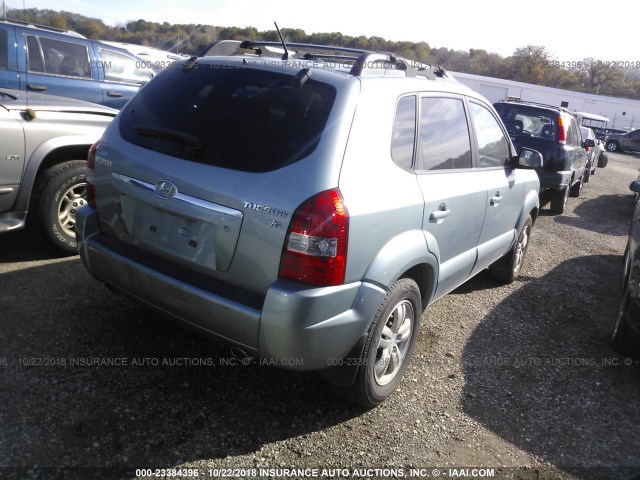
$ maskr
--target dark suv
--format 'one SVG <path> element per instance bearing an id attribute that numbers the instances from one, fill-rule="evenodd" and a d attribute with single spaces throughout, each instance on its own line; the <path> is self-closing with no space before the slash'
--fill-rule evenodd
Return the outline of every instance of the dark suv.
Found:
<path id="1" fill-rule="evenodd" d="M 607 136 L 605 144 L 606 150 L 611 152 L 628 151 L 640 152 L 640 129 L 637 129 L 630 132 L 622 133 L 612 133 Z"/>
<path id="2" fill-rule="evenodd" d="M 549 195 L 551 212 L 563 214 L 569 194 L 574 197 L 579 196 L 586 172 L 587 155 L 584 147 L 595 147 L 593 140 L 583 140 L 575 117 L 568 111 L 560 107 L 527 102 L 503 101 L 493 104 L 506 126 L 512 141 L 517 150 L 525 146 L 541 152 L 545 160 L 543 168 L 538 170 L 540 182 L 540 192 Z"/>

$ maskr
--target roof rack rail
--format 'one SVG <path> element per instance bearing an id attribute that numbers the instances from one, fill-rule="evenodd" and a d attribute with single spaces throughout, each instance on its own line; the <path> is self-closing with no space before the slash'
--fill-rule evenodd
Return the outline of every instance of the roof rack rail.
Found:
<path id="1" fill-rule="evenodd" d="M 77 32 L 70 30 L 66 30 L 50 26 L 44 25 L 39 24 L 31 22 L 27 22 L 14 19 L 5 18 L 1 18 L 0 22 L 5 23 L 11 23 L 20 25 L 33 27 L 58 33 L 66 34 L 81 38 L 86 38 L 85 36 Z"/>
<path id="2" fill-rule="evenodd" d="M 430 65 L 399 57 L 391 53 L 344 47 L 299 43 L 287 43 L 287 48 L 295 51 L 289 51 L 288 58 L 337 62 L 342 62 L 342 66 L 346 67 L 350 65 L 349 73 L 354 76 L 363 76 L 369 74 L 377 74 L 382 70 L 387 71 L 392 70 L 404 72 L 407 77 L 423 76 L 431 79 L 447 77 L 446 71 L 441 67 L 434 68 Z M 213 44 L 205 49 L 199 56 L 231 56 L 236 54 L 237 49 L 252 50 L 254 55 L 261 56 L 265 54 L 265 50 L 272 53 L 283 53 L 281 42 L 272 41 L 250 40 L 241 41 L 233 40 L 223 40 Z"/>
<path id="3" fill-rule="evenodd" d="M 547 104 L 543 103 L 524 100 L 519 97 L 507 97 L 507 98 L 498 102 L 498 103 L 503 102 L 520 103 L 520 104 L 536 106 L 558 109 L 569 114 L 574 115 L 574 113 L 564 107 L 560 106 Z"/>

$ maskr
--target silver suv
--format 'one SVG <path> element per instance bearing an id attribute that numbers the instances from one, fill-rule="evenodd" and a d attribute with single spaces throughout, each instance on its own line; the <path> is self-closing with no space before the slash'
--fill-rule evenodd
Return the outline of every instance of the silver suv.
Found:
<path id="1" fill-rule="evenodd" d="M 406 369 L 416 341 L 422 312 L 426 307 L 487 267 L 506 283 L 518 276 L 539 207 L 537 172 L 543 161 L 539 153 L 525 148 L 518 157 L 498 116 L 487 100 L 446 76 L 446 72 L 384 54 L 318 46 L 288 45 L 282 58 L 260 55 L 278 47 L 268 42 L 244 42 L 233 55 L 191 58 L 161 72 L 127 104 L 89 154 L 89 205 L 79 212 L 78 231 L 81 258 L 89 271 L 100 281 L 166 315 L 235 345 L 236 352 L 296 370 L 318 370 L 347 397 L 366 406 L 377 405 L 392 393 Z"/>
<path id="2" fill-rule="evenodd" d="M 85 203 L 85 189 L 86 159 L 90 145 L 100 138 L 109 123 L 118 111 L 107 107 L 68 98 L 24 92 L 0 88 L 0 233 L 20 229 L 26 226 L 28 212 L 30 225 L 54 246 L 67 254 L 78 252 L 74 230 L 76 210 Z"/>

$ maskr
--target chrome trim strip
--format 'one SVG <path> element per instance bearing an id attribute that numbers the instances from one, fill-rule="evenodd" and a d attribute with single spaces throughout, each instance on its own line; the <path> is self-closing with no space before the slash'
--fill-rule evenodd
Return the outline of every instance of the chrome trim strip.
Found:
<path id="1" fill-rule="evenodd" d="M 174 197 L 165 200 L 169 201 L 173 200 L 177 200 L 209 210 L 242 219 L 244 214 L 240 211 L 212 202 L 211 202 L 178 192 Z M 155 185 L 130 177 L 114 172 L 112 174 L 112 178 L 127 184 L 138 187 L 151 192 L 155 193 Z M 158 198 L 164 198 L 159 196 L 158 196 Z"/>

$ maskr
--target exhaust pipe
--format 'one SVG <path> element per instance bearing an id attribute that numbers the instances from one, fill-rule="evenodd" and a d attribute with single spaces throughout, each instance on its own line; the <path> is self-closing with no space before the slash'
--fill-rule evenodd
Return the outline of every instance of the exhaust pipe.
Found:
<path id="1" fill-rule="evenodd" d="M 234 345 L 230 350 L 232 356 L 246 366 L 252 363 L 256 358 L 250 355 L 243 349 Z"/>

